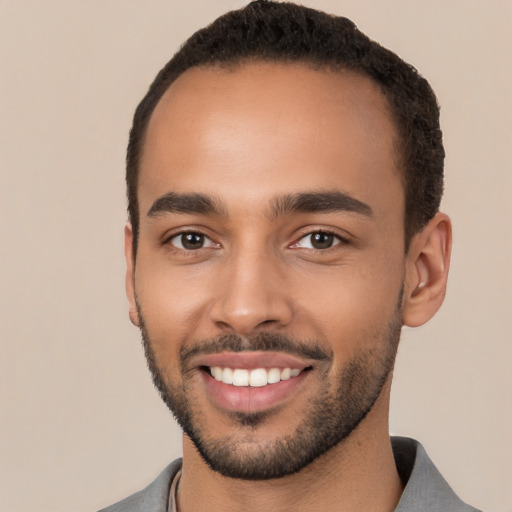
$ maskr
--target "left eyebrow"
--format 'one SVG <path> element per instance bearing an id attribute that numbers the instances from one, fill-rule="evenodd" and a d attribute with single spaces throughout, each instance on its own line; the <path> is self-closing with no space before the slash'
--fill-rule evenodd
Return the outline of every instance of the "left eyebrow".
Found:
<path id="1" fill-rule="evenodd" d="M 224 211 L 219 203 L 215 198 L 202 194 L 192 193 L 194 194 L 181 194 L 169 192 L 156 200 L 146 214 L 150 217 L 154 217 L 162 213 L 194 214 L 205 215 L 225 215 Z"/>
<path id="2" fill-rule="evenodd" d="M 369 217 L 373 214 L 372 208 L 367 204 L 362 202 L 348 194 L 338 191 L 319 191 L 293 194 L 281 196 L 275 199 L 271 203 L 270 217 L 275 218 L 295 213 L 322 213 L 345 212 L 354 213 Z"/>

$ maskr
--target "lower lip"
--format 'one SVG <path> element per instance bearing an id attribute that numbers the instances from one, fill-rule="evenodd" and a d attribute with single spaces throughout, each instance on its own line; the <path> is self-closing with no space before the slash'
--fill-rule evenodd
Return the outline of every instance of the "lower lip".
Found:
<path id="1" fill-rule="evenodd" d="M 233 412 L 249 413 L 262 412 L 280 405 L 285 402 L 293 398 L 297 390 L 302 384 L 310 372 L 306 370 L 302 372 L 296 377 L 277 383 L 259 387 L 242 386 L 238 387 L 220 382 L 214 379 L 208 372 L 201 370 L 201 374 L 208 393 L 215 404 L 228 411 Z"/>

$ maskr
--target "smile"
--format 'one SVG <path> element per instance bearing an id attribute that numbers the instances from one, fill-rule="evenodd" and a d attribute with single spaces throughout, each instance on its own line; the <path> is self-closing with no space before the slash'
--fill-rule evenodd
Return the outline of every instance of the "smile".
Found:
<path id="1" fill-rule="evenodd" d="M 190 359 L 189 364 L 190 370 L 195 369 L 194 375 L 198 376 L 206 398 L 215 408 L 227 412 L 250 413 L 269 411 L 292 401 L 304 399 L 305 393 L 299 393 L 299 389 L 304 389 L 305 382 L 314 377 L 316 363 L 314 359 L 303 358 L 289 353 L 258 351 L 243 351 L 239 352 L 221 352 L 210 354 L 200 354 Z"/>
<path id="2" fill-rule="evenodd" d="M 268 369 L 264 368 L 246 369 L 215 366 L 209 367 L 210 373 L 215 380 L 227 384 L 238 387 L 261 387 L 285 381 L 298 376 L 302 370 L 298 368 L 272 368 Z"/>

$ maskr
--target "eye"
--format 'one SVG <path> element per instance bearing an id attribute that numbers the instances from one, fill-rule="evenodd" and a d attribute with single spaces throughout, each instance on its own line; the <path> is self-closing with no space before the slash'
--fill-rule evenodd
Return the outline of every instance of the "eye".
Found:
<path id="1" fill-rule="evenodd" d="M 209 247 L 213 247 L 216 245 L 205 235 L 200 233 L 192 232 L 184 232 L 179 234 L 178 234 L 169 239 L 170 244 L 177 248 L 182 250 L 191 251 Z"/>
<path id="2" fill-rule="evenodd" d="M 309 234 L 303 237 L 297 242 L 293 245 L 296 247 L 320 250 L 324 249 L 328 249 L 342 242 L 341 238 L 331 233 L 323 231 L 317 231 Z"/>

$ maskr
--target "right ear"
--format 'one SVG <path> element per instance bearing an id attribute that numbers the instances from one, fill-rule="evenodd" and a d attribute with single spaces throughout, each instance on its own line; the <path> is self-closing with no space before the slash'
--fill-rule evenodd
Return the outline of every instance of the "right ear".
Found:
<path id="1" fill-rule="evenodd" d="M 131 321 L 135 326 L 140 327 L 140 318 L 136 300 L 135 287 L 135 258 L 133 248 L 133 230 L 131 224 L 125 224 L 124 235 L 124 248 L 126 264 L 126 275 L 125 282 L 126 290 L 129 306 L 129 317 Z"/>

